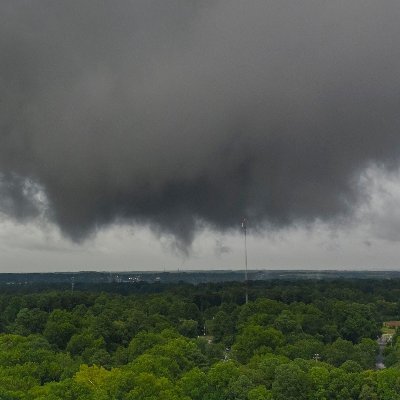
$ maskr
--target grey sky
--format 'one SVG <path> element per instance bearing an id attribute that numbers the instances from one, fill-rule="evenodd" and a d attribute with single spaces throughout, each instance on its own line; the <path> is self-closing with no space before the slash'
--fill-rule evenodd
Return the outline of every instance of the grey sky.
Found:
<path id="1" fill-rule="evenodd" d="M 21 224 L 3 216 L 0 220 L 0 271 L 58 271 L 91 270 L 142 270 L 159 269 L 174 270 L 178 268 L 193 269 L 226 268 L 243 269 L 243 237 L 239 234 L 222 234 L 206 230 L 197 235 L 189 254 L 185 255 L 174 249 L 173 237 L 156 237 L 148 228 L 128 226 L 113 226 L 102 230 L 94 237 L 80 244 L 73 243 L 67 239 L 62 237 L 57 229 L 41 220 Z M 398 175 L 382 176 L 381 171 L 370 171 L 364 179 L 369 181 L 369 202 L 358 209 L 352 220 L 338 221 L 335 225 L 318 222 L 305 227 L 300 226 L 271 233 L 254 234 L 250 225 L 248 242 L 249 268 L 259 268 L 366 269 L 398 269 L 400 253 L 399 245 L 400 217 L 400 179 Z"/>
<path id="2" fill-rule="evenodd" d="M 167 261 L 171 266 L 186 262 L 192 266 L 231 265 L 237 261 L 241 243 L 236 231 L 243 215 L 253 222 L 255 264 L 273 266 L 336 265 L 341 260 L 334 248 L 349 248 L 343 256 L 343 265 L 360 265 L 382 254 L 376 263 L 391 265 L 390 249 L 400 237 L 396 196 L 390 195 L 380 206 L 378 200 L 386 195 L 379 189 L 379 181 L 389 185 L 391 194 L 397 190 L 387 174 L 397 171 L 400 152 L 399 116 L 400 62 L 400 3 L 396 0 L 311 1 L 230 1 L 147 0 L 108 2 L 73 0 L 67 2 L 3 0 L 0 5 L 0 193 L 2 263 L 13 267 L 30 262 L 32 268 L 75 268 L 76 264 L 102 268 L 104 263 L 127 268 L 134 254 L 140 255 L 135 264 L 151 267 Z M 386 245 L 384 255 L 378 250 L 375 240 Z M 179 257 L 168 251 L 171 242 L 177 249 Z M 264 249 L 272 257 L 264 262 Z M 373 179 L 366 178 L 371 170 L 375 170 Z"/>

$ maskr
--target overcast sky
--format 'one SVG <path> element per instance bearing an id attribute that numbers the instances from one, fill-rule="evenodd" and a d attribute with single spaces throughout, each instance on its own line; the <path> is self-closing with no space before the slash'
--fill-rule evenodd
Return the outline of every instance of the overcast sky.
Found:
<path id="1" fill-rule="evenodd" d="M 144 226 L 117 225 L 102 229 L 99 233 L 81 243 L 73 243 L 62 235 L 55 225 L 42 220 L 20 223 L 3 215 L 0 221 L 0 232 L 1 272 L 107 270 L 152 270 L 203 269 L 244 269 L 244 244 L 238 221 L 237 231 L 223 234 L 206 229 L 197 235 L 190 249 L 185 253 L 176 248 L 174 236 L 159 236 Z M 331 224 L 319 222 L 305 226 L 296 226 L 278 231 L 252 232 L 251 221 L 249 221 L 248 252 L 249 268 L 290 269 L 399 269 L 400 247 L 400 178 L 396 175 L 385 177 L 375 171 L 369 175 L 371 192 L 369 202 L 359 209 L 351 220 L 344 220 Z"/>
<path id="2" fill-rule="evenodd" d="M 121 0 L 116 3 L 90 0 L 53 1 L 5 0 L 0 3 L 0 271 L 53 271 L 65 270 L 243 268 L 243 242 L 239 224 L 244 216 L 249 220 L 249 267 L 286 268 L 399 268 L 400 212 L 400 181 L 398 172 L 400 157 L 400 45 L 400 3 L 396 0 L 265 1 Z"/>

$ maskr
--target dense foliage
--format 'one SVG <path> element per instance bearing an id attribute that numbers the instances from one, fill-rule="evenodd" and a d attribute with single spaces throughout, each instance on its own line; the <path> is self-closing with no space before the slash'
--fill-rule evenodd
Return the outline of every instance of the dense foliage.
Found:
<path id="1" fill-rule="evenodd" d="M 400 319 L 400 281 L 340 281 L 253 282 L 249 285 L 250 303 L 244 305 L 243 284 L 237 283 L 191 285 L 133 284 L 112 286 L 113 292 L 98 291 L 94 288 L 72 292 L 65 290 L 38 290 L 34 287 L 4 290 L 0 300 L 0 399 L 45 400 L 65 399 L 178 400 L 262 400 L 266 399 L 283 400 L 377 399 L 388 400 L 400 399 L 400 346 L 395 337 L 392 345 L 387 347 L 385 361 L 388 368 L 378 371 L 374 369 L 378 350 L 377 339 L 384 320 Z"/>

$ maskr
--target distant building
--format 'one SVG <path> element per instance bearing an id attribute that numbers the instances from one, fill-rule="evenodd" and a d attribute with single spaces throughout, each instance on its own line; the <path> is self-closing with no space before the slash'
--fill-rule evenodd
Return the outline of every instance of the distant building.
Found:
<path id="1" fill-rule="evenodd" d="M 383 323 L 384 326 L 388 328 L 391 328 L 396 329 L 400 327 L 400 321 L 387 321 Z"/>

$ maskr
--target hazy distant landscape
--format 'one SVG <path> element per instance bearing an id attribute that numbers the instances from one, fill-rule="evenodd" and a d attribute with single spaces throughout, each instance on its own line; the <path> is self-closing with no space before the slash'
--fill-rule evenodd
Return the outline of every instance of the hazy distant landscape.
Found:
<path id="1" fill-rule="evenodd" d="M 244 271 L 236 270 L 198 270 L 196 271 L 124 271 L 100 272 L 88 271 L 53 273 L 0 273 L 0 285 L 29 285 L 37 283 L 46 284 L 60 284 L 69 285 L 73 284 L 76 289 L 81 285 L 114 284 L 128 285 L 126 284 L 137 285 L 143 283 L 161 283 L 165 284 L 182 282 L 194 284 L 214 282 L 242 282 L 246 279 Z M 325 280 L 348 279 L 400 279 L 400 271 L 390 270 L 345 271 L 329 270 L 248 270 L 248 281 L 273 280 Z"/>

